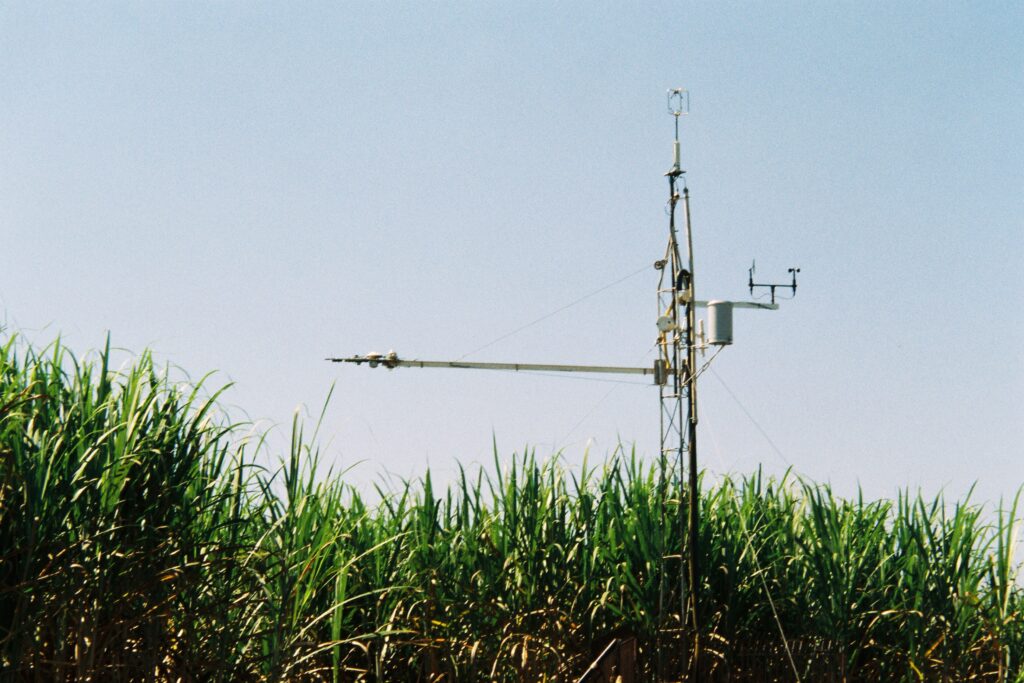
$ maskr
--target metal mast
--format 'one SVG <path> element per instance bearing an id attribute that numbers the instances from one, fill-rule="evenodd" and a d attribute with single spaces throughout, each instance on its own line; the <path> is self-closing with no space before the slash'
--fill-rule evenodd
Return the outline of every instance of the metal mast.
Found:
<path id="1" fill-rule="evenodd" d="M 659 262 L 661 273 L 658 289 L 660 359 L 668 367 L 681 369 L 671 374 L 671 380 L 660 385 L 661 430 L 660 447 L 663 460 L 674 459 L 678 464 L 681 481 L 684 473 L 688 475 L 685 496 L 679 496 L 688 503 L 685 520 L 680 513 L 680 522 L 685 540 L 682 556 L 687 557 L 686 570 L 681 577 L 681 610 L 694 634 L 693 651 L 690 660 L 690 680 L 696 681 L 699 653 L 700 618 L 698 604 L 700 581 L 698 559 L 698 503 L 696 353 L 696 303 L 694 289 L 694 262 L 688 191 L 681 166 L 679 132 L 679 118 L 688 112 L 688 92 L 678 88 L 667 91 L 668 110 L 674 119 L 673 165 L 665 175 L 669 181 L 669 233 L 665 259 Z M 684 262 L 681 252 L 675 215 L 682 198 L 686 248 L 686 258 Z M 681 179 L 683 187 L 681 196 L 678 187 Z"/>

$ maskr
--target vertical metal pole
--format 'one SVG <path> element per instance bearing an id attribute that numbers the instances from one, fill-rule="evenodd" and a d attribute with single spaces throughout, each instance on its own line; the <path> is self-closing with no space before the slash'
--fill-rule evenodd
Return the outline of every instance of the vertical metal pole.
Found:
<path id="1" fill-rule="evenodd" d="M 681 371 L 686 366 L 681 345 L 684 321 L 680 319 L 680 284 L 688 288 L 690 284 L 682 282 L 683 263 L 679 251 L 675 215 L 679 197 L 676 187 L 676 180 L 682 172 L 677 165 L 669 172 L 670 192 L 668 268 L 671 275 L 669 312 L 675 327 L 672 331 L 670 364 L 673 370 L 670 393 L 663 400 L 662 415 L 668 415 L 668 421 L 672 428 L 667 431 L 663 429 L 662 444 L 663 453 L 669 449 L 675 452 L 680 480 L 680 502 L 679 519 L 682 546 L 680 550 L 680 626 L 685 629 L 689 609 L 688 603 L 692 597 L 692 586 L 689 582 L 689 572 L 682 567 L 682 559 L 687 553 L 686 517 L 682 514 L 682 502 L 685 492 L 683 484 L 685 470 L 684 451 L 687 431 L 684 426 L 684 407 L 683 397 L 689 387 Z M 676 122 L 676 136 L 678 141 L 678 116 Z"/>
<path id="2" fill-rule="evenodd" d="M 688 408 L 689 503 L 688 512 L 688 532 L 689 560 L 688 569 L 691 598 L 692 625 L 694 630 L 694 648 L 690 671 L 690 680 L 695 683 L 699 680 L 700 640 L 700 616 L 698 604 L 700 581 L 698 556 L 699 552 L 699 489 L 697 455 L 697 412 L 695 328 L 696 320 L 694 301 L 695 300 L 692 232 L 691 227 L 688 188 L 684 187 L 683 196 L 690 281 L 690 294 L 687 306 L 687 324 L 686 329 Z"/>
<path id="3" fill-rule="evenodd" d="M 670 180 L 670 222 L 669 239 L 665 259 L 661 264 L 657 295 L 659 316 L 668 316 L 673 324 L 670 329 L 661 332 L 658 339 L 659 359 L 666 371 L 659 386 L 660 412 L 660 464 L 666 480 L 664 484 L 666 488 L 676 483 L 672 473 L 677 471 L 680 483 L 678 517 L 675 521 L 679 524 L 681 543 L 678 551 L 679 563 L 680 627 L 685 628 L 688 609 L 687 573 L 683 561 L 685 555 L 686 521 L 682 507 L 684 466 L 683 453 L 685 434 L 682 415 L 683 392 L 685 383 L 681 382 L 680 370 L 682 357 L 680 351 L 681 324 L 677 284 L 681 266 L 676 239 L 674 217 L 675 197 L 673 169 L 669 174 Z M 665 671 L 663 653 L 659 640 L 658 665 L 658 680 L 667 677 L 669 672 Z M 663 591 L 667 585 L 663 580 Z"/>
<path id="4" fill-rule="evenodd" d="M 679 488 L 680 566 L 679 577 L 680 599 L 680 625 L 684 634 L 691 629 L 694 636 L 693 647 L 688 660 L 688 680 L 696 682 L 699 644 L 696 638 L 699 631 L 696 594 L 699 578 L 696 561 L 696 432 L 695 376 L 696 352 L 694 347 L 693 264 L 693 240 L 690 232 L 689 193 L 684 184 L 683 199 L 685 209 L 687 262 L 681 258 L 676 224 L 676 212 L 680 198 L 677 182 L 684 172 L 680 166 L 679 117 L 688 111 L 689 99 L 684 89 L 669 90 L 669 112 L 674 118 L 676 136 L 673 145 L 673 164 L 667 175 L 669 179 L 669 247 L 663 271 L 663 283 L 658 285 L 659 314 L 670 316 L 673 326 L 660 337 L 664 358 L 672 369 L 672 381 L 662 386 L 662 455 L 674 452 L 679 468 Z M 663 286 L 666 269 L 672 280 L 668 289 Z M 689 455 L 688 481 L 685 450 Z M 685 513 L 681 502 L 688 498 Z M 681 564 L 684 556 L 687 564 Z"/>
<path id="5" fill-rule="evenodd" d="M 679 520 L 681 536 L 681 558 L 687 556 L 686 567 L 680 566 L 680 625 L 685 635 L 688 624 L 694 634 L 693 649 L 688 664 L 688 679 L 692 682 L 699 680 L 700 624 L 698 606 L 699 570 L 697 559 L 698 501 L 696 451 L 696 379 L 695 314 L 693 280 L 693 249 L 688 190 L 684 186 L 683 193 L 687 247 L 687 263 L 682 262 L 676 228 L 675 215 L 680 196 L 676 184 L 684 172 L 680 167 L 679 116 L 688 111 L 688 96 L 682 88 L 668 91 L 668 111 L 674 118 L 673 166 L 667 174 L 670 186 L 669 213 L 669 243 L 662 274 L 670 273 L 671 283 L 667 289 L 659 282 L 659 315 L 669 316 L 673 325 L 660 338 L 662 357 L 671 367 L 672 380 L 661 387 L 661 414 L 662 422 L 661 447 L 662 457 L 674 450 L 678 464 L 680 495 Z M 687 469 L 683 450 L 688 450 L 689 479 L 683 479 Z M 682 501 L 688 494 L 688 505 L 684 516 Z"/>

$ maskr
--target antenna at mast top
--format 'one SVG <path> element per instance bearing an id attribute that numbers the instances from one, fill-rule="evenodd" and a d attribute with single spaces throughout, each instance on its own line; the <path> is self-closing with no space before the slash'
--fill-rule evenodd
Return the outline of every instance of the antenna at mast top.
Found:
<path id="1" fill-rule="evenodd" d="M 674 88 L 667 91 L 667 100 L 669 113 L 677 118 L 681 115 L 689 113 L 689 95 L 688 91 L 682 88 Z"/>
<path id="2" fill-rule="evenodd" d="M 682 88 L 674 88 L 667 91 L 667 104 L 668 112 L 674 117 L 675 131 L 675 136 L 673 146 L 673 166 L 669 174 L 674 176 L 682 173 L 680 166 L 679 116 L 689 113 L 689 95 L 688 91 Z"/>

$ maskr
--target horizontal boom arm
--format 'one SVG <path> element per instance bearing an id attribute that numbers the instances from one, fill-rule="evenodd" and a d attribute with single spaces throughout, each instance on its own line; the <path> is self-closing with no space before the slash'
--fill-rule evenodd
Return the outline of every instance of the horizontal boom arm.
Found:
<path id="1" fill-rule="evenodd" d="M 731 303 L 733 308 L 757 309 L 768 310 L 779 310 L 779 304 L 775 303 L 751 302 L 728 302 Z M 696 307 L 707 307 L 710 301 L 698 300 L 693 302 Z"/>
<path id="2" fill-rule="evenodd" d="M 517 363 L 402 360 L 392 353 L 388 354 L 371 353 L 366 356 L 356 356 L 344 358 L 326 358 L 331 362 L 340 363 L 369 364 L 372 368 L 381 365 L 390 369 L 398 367 L 438 368 L 483 369 L 514 371 L 580 372 L 587 373 L 647 375 L 655 374 L 655 367 L 634 367 Z"/>

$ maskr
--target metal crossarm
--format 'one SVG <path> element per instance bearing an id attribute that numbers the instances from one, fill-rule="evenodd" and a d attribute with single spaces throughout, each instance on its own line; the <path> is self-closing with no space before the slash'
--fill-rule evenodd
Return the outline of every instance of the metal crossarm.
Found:
<path id="1" fill-rule="evenodd" d="M 326 360 L 337 363 L 367 364 L 371 367 L 383 366 L 389 369 L 400 367 L 479 369 L 513 371 L 571 372 L 586 373 L 644 375 L 659 375 L 660 373 L 656 366 L 642 367 L 524 363 L 410 360 L 402 359 L 393 353 L 385 354 L 372 353 L 365 356 L 356 356 L 340 358 L 327 358 Z"/>

